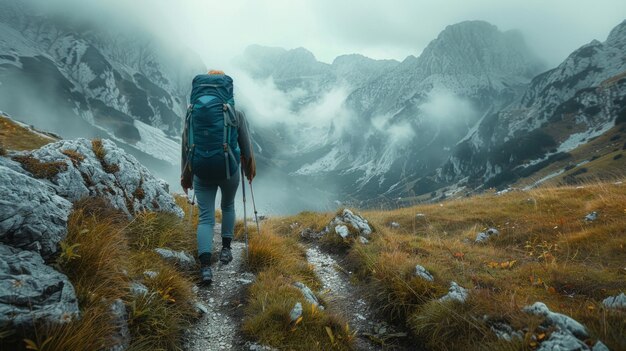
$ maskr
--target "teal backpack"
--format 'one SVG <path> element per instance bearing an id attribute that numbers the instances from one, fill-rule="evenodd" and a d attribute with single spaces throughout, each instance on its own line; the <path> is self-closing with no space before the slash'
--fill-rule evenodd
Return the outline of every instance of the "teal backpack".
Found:
<path id="1" fill-rule="evenodd" d="M 196 76 L 193 80 L 189 107 L 186 114 L 183 138 L 183 177 L 187 174 L 190 178 L 194 175 L 203 180 L 217 180 L 230 179 L 238 170 L 240 159 L 240 152 L 238 144 L 238 128 L 239 122 L 235 110 L 235 104 L 233 94 L 233 79 L 226 75 L 208 75 L 204 74 Z"/>

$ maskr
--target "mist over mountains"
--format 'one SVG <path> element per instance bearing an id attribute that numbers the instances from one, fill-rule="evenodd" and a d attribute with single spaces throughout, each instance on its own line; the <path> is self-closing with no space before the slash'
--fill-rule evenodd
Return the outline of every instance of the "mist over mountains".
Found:
<path id="1" fill-rule="evenodd" d="M 342 56 L 329 65 L 315 61 L 312 54 L 301 48 L 289 51 L 273 48 L 250 47 L 246 52 L 243 67 L 259 79 L 269 79 L 258 71 L 270 72 L 276 87 L 286 94 L 298 90 L 304 90 L 293 111 L 334 99 L 346 99 L 334 109 L 312 117 L 296 125 L 289 120 L 273 124 L 271 135 L 298 135 L 302 129 L 310 136 L 283 139 L 285 145 L 273 148 L 291 151 L 277 157 L 293 177 L 301 177 L 320 187 L 336 183 L 345 199 L 352 199 L 364 204 L 426 194 L 442 189 L 476 189 L 493 186 L 503 187 L 521 177 L 528 177 L 584 142 L 608 130 L 624 108 L 624 59 L 624 22 L 616 27 L 605 42 L 594 41 L 574 52 L 558 67 L 548 71 L 540 59 L 529 50 L 519 32 L 501 32 L 494 26 L 482 21 L 470 21 L 448 26 L 428 46 L 419 57 L 410 56 L 400 63 L 369 60 L 356 56 Z M 337 78 L 337 71 L 344 77 L 359 77 L 353 80 Z M 337 70 L 336 63 L 341 60 L 345 70 Z M 371 72 L 368 79 L 358 73 Z"/>
<path id="2" fill-rule="evenodd" d="M 502 31 L 485 21 L 467 21 L 447 26 L 418 56 L 409 56 L 401 62 L 393 60 L 375 60 L 356 54 L 339 56 L 330 64 L 319 62 L 307 48 L 288 49 L 251 45 L 226 70 L 235 78 L 237 105 L 248 113 L 259 160 L 259 196 L 273 200 L 261 206 L 266 213 L 331 208 L 336 200 L 366 206 L 427 194 L 439 195 L 460 189 L 473 190 L 492 186 L 504 187 L 521 177 L 527 177 L 581 144 L 611 128 L 626 109 L 625 54 L 626 22 L 620 23 L 603 42 L 595 41 L 579 48 L 557 67 L 548 70 L 539 53 L 532 52 L 519 31 Z M 212 67 L 180 44 L 161 38 L 133 23 L 116 23 L 115 27 L 41 11 L 31 1 L 3 0 L 0 4 L 0 109 L 21 120 L 65 137 L 101 137 L 110 138 L 172 184 L 178 184 L 180 134 L 192 76 Z"/>

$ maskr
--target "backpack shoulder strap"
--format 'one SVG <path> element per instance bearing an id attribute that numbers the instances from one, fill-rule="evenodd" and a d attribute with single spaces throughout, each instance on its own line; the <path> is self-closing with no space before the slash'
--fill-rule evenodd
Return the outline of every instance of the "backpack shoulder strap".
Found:
<path id="1" fill-rule="evenodd" d="M 194 144 L 193 122 L 193 105 L 190 105 L 187 111 L 185 122 L 185 129 L 187 133 L 188 139 L 188 147 L 192 147 Z"/>

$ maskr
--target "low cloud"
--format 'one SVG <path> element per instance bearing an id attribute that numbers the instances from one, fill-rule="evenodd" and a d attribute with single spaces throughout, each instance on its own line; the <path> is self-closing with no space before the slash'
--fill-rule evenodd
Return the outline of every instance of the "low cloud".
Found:
<path id="1" fill-rule="evenodd" d="M 460 97 L 446 90 L 433 90 L 430 93 L 426 102 L 419 106 L 420 111 L 422 112 L 426 119 L 434 121 L 441 124 L 448 123 L 457 123 L 461 121 L 467 121 L 472 119 L 476 116 L 477 112 L 473 106 L 471 101 Z"/>

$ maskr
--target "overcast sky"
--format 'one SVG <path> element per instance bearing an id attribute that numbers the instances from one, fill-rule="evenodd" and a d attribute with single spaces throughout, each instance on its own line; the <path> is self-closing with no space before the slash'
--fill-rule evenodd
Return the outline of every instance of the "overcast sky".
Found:
<path id="1" fill-rule="evenodd" d="M 609 30 L 626 18 L 626 0 L 443 0 L 435 1 L 413 0 L 170 0 L 46 0 L 46 2 L 71 1 L 84 5 L 88 3 L 97 9 L 93 13 L 100 15 L 103 9 L 133 17 L 152 26 L 163 35 L 177 34 L 183 42 L 201 55 L 209 67 L 241 52 L 247 45 L 256 44 L 289 48 L 304 47 L 312 51 L 320 61 L 330 62 L 340 54 L 360 53 L 373 58 L 392 58 L 401 60 L 410 55 L 416 55 L 448 25 L 467 20 L 485 20 L 496 25 L 502 30 L 519 29 L 525 36 L 530 47 L 550 65 L 557 65 L 572 51 L 593 39 L 605 40 Z"/>

